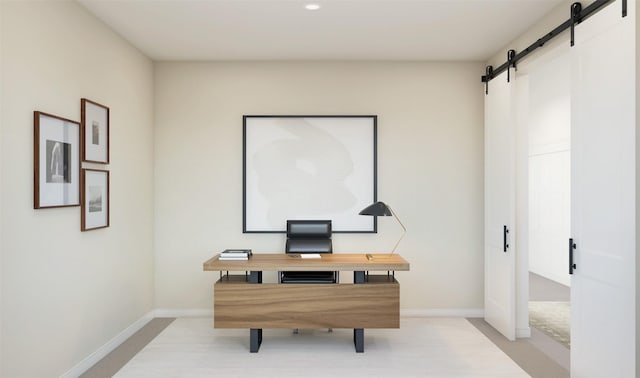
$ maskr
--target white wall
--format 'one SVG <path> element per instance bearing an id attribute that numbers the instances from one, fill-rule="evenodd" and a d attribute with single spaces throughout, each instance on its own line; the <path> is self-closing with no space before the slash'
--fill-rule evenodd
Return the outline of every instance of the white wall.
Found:
<path id="1" fill-rule="evenodd" d="M 0 192 L 0 367 L 3 365 L 3 343 L 1 342 L 4 338 L 3 333 L 3 303 L 2 298 L 4 297 L 3 292 L 3 254 L 2 252 L 3 240 L 2 236 L 3 232 L 3 218 L 1 194 Z M 3 182 L 2 154 L 3 126 L 4 119 L 3 114 L 3 95 L 4 91 L 0 88 L 0 188 L 2 188 Z M 3 39 L 0 34 L 0 80 L 2 79 L 3 65 Z M 0 31 L 3 31 L 3 19 L 4 7 L 0 3 Z"/>
<path id="2" fill-rule="evenodd" d="M 521 35 L 517 36 L 509 43 L 500 50 L 485 63 L 496 68 L 507 61 L 507 51 L 510 49 L 515 49 L 517 53 L 523 51 L 537 40 L 570 18 L 570 6 L 576 1 L 572 0 L 564 0 L 563 3 L 555 8 L 541 19 L 534 25 Z M 522 62 L 526 61 L 554 48 L 561 44 L 569 46 L 569 31 L 568 29 L 548 42 L 541 48 L 536 49 L 534 53 L 528 55 Z M 583 9 L 596 0 L 581 1 Z M 485 72 L 483 68 L 481 75 Z"/>
<path id="3" fill-rule="evenodd" d="M 636 263 L 635 269 L 636 275 L 636 298 L 635 305 L 636 321 L 635 328 L 636 332 L 635 339 L 635 350 L 636 372 L 640 372 L 640 279 L 637 278 L 637 273 L 640 272 L 640 260 L 637 256 L 640 256 L 640 243 L 638 243 L 638 235 L 640 235 L 640 211 L 636 210 L 636 218 L 635 222 L 636 228 Z M 637 90 L 640 89 L 640 75 L 638 75 L 638 68 L 636 65 L 636 115 L 636 151 L 640 151 L 640 134 L 637 130 L 640 130 L 640 120 L 637 115 L 637 109 L 640 109 L 640 97 Z M 640 62 L 640 28 L 637 20 L 640 19 L 640 7 L 635 7 L 636 27 L 636 62 Z M 637 189 L 640 188 L 640 153 L 636 153 L 636 204 L 640 203 L 640 191 Z"/>
<path id="4" fill-rule="evenodd" d="M 151 310 L 153 297 L 153 177 L 152 173 L 153 153 L 153 63 L 74 2 L 2 2 L 1 55 L 2 108 L 0 141 L 1 199 L 1 309 L 2 355 L 0 375 L 4 377 L 51 377 L 61 375 Z M 111 113 L 111 224 L 110 228 L 80 233 L 80 207 L 33 210 L 33 110 L 40 110 L 80 121 L 80 97 L 86 97 L 110 107 Z"/>
<path id="5" fill-rule="evenodd" d="M 441 309 L 480 314 L 483 302 L 483 251 L 482 222 L 483 174 L 482 85 L 479 81 L 482 63 L 260 62 L 253 63 L 227 62 L 223 63 L 157 63 L 156 68 L 155 199 L 156 223 L 155 244 L 156 284 L 155 289 L 156 307 L 174 312 L 212 308 L 212 285 L 218 273 L 202 271 L 202 263 L 216 253 L 226 248 L 248 248 L 262 252 L 283 252 L 283 234 L 242 234 L 242 114 L 378 114 L 378 198 L 392 206 L 409 231 L 397 250 L 411 263 L 411 271 L 395 274 L 401 283 L 401 308 L 410 313 L 438 313 Z M 402 231 L 391 218 L 380 218 L 378 234 L 334 234 L 334 252 L 390 251 Z"/>

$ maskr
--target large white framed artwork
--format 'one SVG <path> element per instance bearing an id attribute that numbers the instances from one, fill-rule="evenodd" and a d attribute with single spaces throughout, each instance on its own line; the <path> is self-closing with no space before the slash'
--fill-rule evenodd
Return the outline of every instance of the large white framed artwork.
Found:
<path id="1" fill-rule="evenodd" d="M 278 233 L 286 231 L 286 221 L 290 219 L 328 219 L 332 221 L 333 232 L 354 233 L 375 233 L 377 229 L 376 217 L 359 216 L 359 211 L 377 200 L 377 115 L 321 116 L 291 115 L 244 115 L 243 123 L 243 233 Z"/>

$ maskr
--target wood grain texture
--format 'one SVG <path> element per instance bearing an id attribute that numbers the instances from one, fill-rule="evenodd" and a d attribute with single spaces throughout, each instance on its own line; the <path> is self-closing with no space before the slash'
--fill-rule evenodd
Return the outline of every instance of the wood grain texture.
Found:
<path id="1" fill-rule="evenodd" d="M 356 253 L 341 253 L 325 254 L 319 259 L 303 259 L 282 253 L 278 254 L 262 254 L 254 253 L 250 259 L 245 261 L 222 261 L 218 260 L 218 255 L 214 256 L 203 264 L 203 271 L 336 271 L 340 270 L 369 271 L 409 271 L 409 263 L 399 255 L 394 255 L 387 259 L 381 260 L 367 260 L 366 254 Z"/>
<path id="2" fill-rule="evenodd" d="M 245 281 L 245 276 L 223 276 L 214 286 L 214 328 L 399 328 L 399 284 L 392 276 L 382 275 L 369 275 L 369 282 L 362 284 L 251 284 Z"/>

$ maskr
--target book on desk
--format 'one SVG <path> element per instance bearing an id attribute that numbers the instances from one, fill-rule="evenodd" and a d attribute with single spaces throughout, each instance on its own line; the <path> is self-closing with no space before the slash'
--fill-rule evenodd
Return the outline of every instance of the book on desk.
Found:
<path id="1" fill-rule="evenodd" d="M 220 253 L 218 260 L 248 260 L 252 255 L 251 249 L 227 249 Z"/>

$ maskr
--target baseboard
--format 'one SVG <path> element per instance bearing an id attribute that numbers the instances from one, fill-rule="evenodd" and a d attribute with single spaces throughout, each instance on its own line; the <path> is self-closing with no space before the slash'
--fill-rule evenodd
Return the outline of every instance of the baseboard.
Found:
<path id="1" fill-rule="evenodd" d="M 166 309 L 156 309 L 154 312 L 154 317 L 213 317 L 213 309 L 178 309 L 173 309 L 170 308 Z"/>
<path id="2" fill-rule="evenodd" d="M 470 308 L 468 309 L 400 309 L 400 317 L 484 317 L 484 309 L 476 309 Z"/>
<path id="3" fill-rule="evenodd" d="M 530 338 L 531 336 L 531 329 L 530 327 L 526 327 L 524 328 L 516 328 L 516 338 Z"/>
<path id="4" fill-rule="evenodd" d="M 67 378 L 77 377 L 81 375 L 98 362 L 138 331 L 154 318 L 154 311 L 151 311 L 129 326 L 110 340 L 105 344 L 85 358 L 60 377 Z"/>

